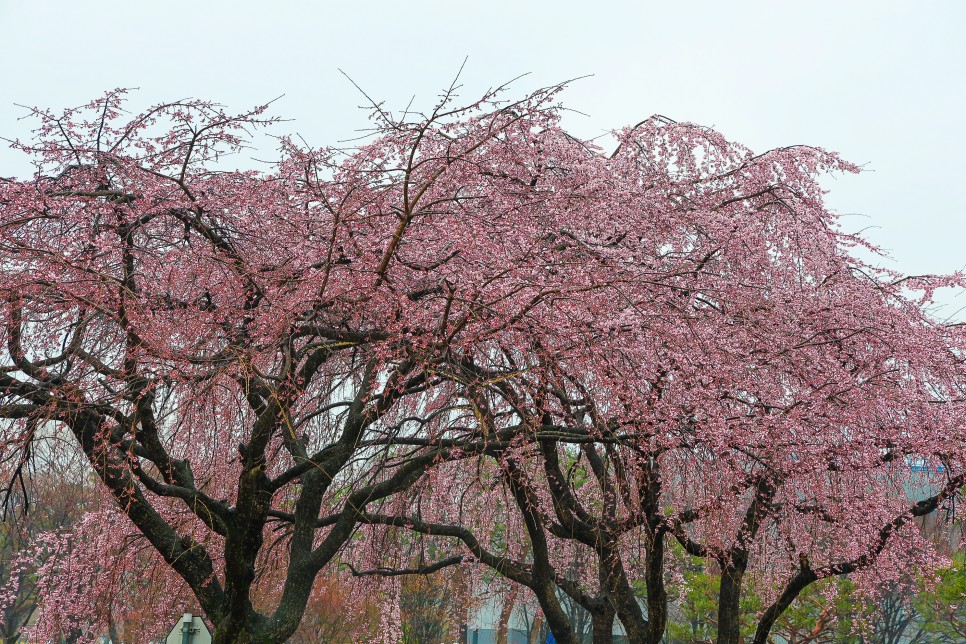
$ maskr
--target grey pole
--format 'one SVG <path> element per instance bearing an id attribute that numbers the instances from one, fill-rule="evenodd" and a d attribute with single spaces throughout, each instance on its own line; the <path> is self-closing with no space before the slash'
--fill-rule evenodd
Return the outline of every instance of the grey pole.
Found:
<path id="1" fill-rule="evenodd" d="M 182 644 L 191 644 L 192 634 L 192 626 L 193 616 L 189 613 L 184 613 L 182 620 Z"/>

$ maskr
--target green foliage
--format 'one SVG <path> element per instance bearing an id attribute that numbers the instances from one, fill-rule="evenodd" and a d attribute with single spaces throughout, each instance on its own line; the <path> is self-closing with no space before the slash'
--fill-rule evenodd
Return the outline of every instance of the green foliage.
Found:
<path id="1" fill-rule="evenodd" d="M 933 585 L 922 583 L 913 604 L 921 620 L 920 629 L 927 637 L 920 641 L 951 642 L 966 642 L 966 553 L 960 552 L 955 555 L 951 566 L 939 571 L 937 583 Z"/>
<path id="2" fill-rule="evenodd" d="M 403 644 L 434 644 L 441 643 L 452 628 L 452 617 L 450 603 L 452 592 L 441 575 L 408 577 L 403 583 L 400 605 L 402 614 Z"/>
<path id="3" fill-rule="evenodd" d="M 831 578 L 814 584 L 806 588 L 778 620 L 772 630 L 772 640 L 779 638 L 793 642 L 858 642 L 856 634 L 864 623 L 874 618 L 875 606 L 859 600 L 854 583 L 842 578 Z"/>
<path id="4" fill-rule="evenodd" d="M 720 576 L 715 566 L 699 558 L 684 555 L 679 546 L 672 544 L 671 550 L 683 559 L 683 585 L 671 584 L 668 589 L 671 597 L 680 596 L 681 600 L 672 607 L 667 631 L 669 642 L 693 643 L 714 642 L 717 628 L 718 595 L 720 583 Z M 742 636 L 747 637 L 753 634 L 755 625 L 754 617 L 762 608 L 761 598 L 754 593 L 746 591 L 740 602 Z"/>
<path id="5" fill-rule="evenodd" d="M 957 559 L 958 565 L 940 574 L 940 582 L 932 590 L 923 584 L 914 603 L 907 588 L 899 586 L 886 591 L 877 604 L 861 596 L 853 582 L 846 578 L 830 578 L 807 587 L 777 621 L 771 632 L 770 642 L 793 642 L 797 644 L 868 643 L 905 641 L 896 638 L 904 636 L 918 642 L 965 642 L 966 637 L 966 577 L 961 554 Z M 682 566 L 683 580 L 668 586 L 671 597 L 681 599 L 672 603 L 666 641 L 674 644 L 715 642 L 720 575 L 714 563 L 686 555 L 680 547 L 672 543 L 669 550 Z M 742 636 L 750 641 L 757 625 L 757 620 L 765 606 L 761 596 L 755 593 L 749 580 L 746 584 L 740 604 L 740 627 Z M 950 605 L 957 606 L 959 622 L 947 615 Z M 919 606 L 924 603 L 929 605 L 932 614 Z M 642 597 L 646 591 L 640 586 L 637 590 Z"/>

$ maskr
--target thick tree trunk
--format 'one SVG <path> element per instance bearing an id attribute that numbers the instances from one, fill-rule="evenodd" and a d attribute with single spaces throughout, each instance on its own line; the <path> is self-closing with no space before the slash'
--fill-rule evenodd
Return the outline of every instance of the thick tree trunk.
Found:
<path id="1" fill-rule="evenodd" d="M 605 610 L 593 613 L 592 618 L 592 640 L 593 644 L 613 644 L 613 630 L 616 612 L 612 609 Z"/>
<path id="2" fill-rule="evenodd" d="M 558 644 L 580 644 L 572 626 L 566 614 L 561 608 L 554 593 L 554 589 L 548 585 L 544 592 L 537 593 L 539 601 L 549 628 Z"/>
<path id="3" fill-rule="evenodd" d="M 508 458 L 504 463 L 504 476 L 524 518 L 524 523 L 529 537 L 533 560 L 532 569 L 533 583 L 531 587 L 539 603 L 546 621 L 558 644 L 580 644 L 568 617 L 561 607 L 557 594 L 549 555 L 550 551 L 542 518 L 534 509 L 539 505 L 532 490 L 528 486 L 517 465 L 513 460 Z"/>
<path id="4" fill-rule="evenodd" d="M 719 561 L 722 571 L 719 593 L 718 622 L 718 644 L 738 644 L 740 640 L 740 602 L 743 578 L 749 562 L 749 555 L 746 545 L 754 539 L 759 530 L 777 491 L 776 479 L 762 476 L 755 485 L 755 495 L 745 514 L 745 517 L 734 544 Z"/>
<path id="5" fill-rule="evenodd" d="M 647 604 L 648 610 L 646 635 L 645 644 L 661 644 L 666 627 L 667 617 L 667 592 L 664 580 L 664 544 L 665 532 L 659 532 L 652 539 L 649 545 L 648 559 L 646 563 L 645 580 L 647 591 Z"/>
<path id="6" fill-rule="evenodd" d="M 738 568 L 727 566 L 722 570 L 719 594 L 717 636 L 716 644 L 739 644 L 740 636 L 740 608 L 741 583 L 744 572 L 743 568 Z"/>
<path id="7" fill-rule="evenodd" d="M 647 641 L 648 622 L 628 580 L 624 570 L 619 551 L 615 543 L 600 546 L 598 555 L 600 560 L 602 589 L 612 601 L 617 616 L 623 625 L 630 641 L 643 643 Z"/>

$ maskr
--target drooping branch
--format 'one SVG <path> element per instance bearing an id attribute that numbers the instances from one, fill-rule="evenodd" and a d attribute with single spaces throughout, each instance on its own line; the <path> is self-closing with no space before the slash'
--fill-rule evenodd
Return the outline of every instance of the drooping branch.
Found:
<path id="1" fill-rule="evenodd" d="M 805 588 L 816 581 L 834 576 L 847 575 L 871 566 L 887 546 L 892 536 L 912 519 L 925 516 L 935 511 L 946 501 L 958 493 L 966 483 L 966 472 L 949 479 L 938 493 L 915 503 L 880 528 L 874 540 L 865 553 L 849 560 L 828 564 L 817 569 L 813 568 L 807 556 L 800 555 L 799 567 L 793 576 L 787 581 L 778 598 L 768 606 L 759 619 L 753 642 L 755 644 L 765 644 L 776 621 Z"/>

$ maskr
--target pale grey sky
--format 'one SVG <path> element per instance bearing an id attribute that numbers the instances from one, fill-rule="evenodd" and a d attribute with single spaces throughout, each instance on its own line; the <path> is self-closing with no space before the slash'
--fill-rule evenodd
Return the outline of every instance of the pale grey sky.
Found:
<path id="1" fill-rule="evenodd" d="M 859 230 L 892 253 L 892 267 L 909 273 L 946 272 L 966 267 L 966 166 L 961 159 L 966 141 L 966 0 L 739 1 L 659 2 L 554 1 L 264 2 L 213 0 L 145 2 L 130 0 L 0 0 L 2 76 L 0 80 L 0 137 L 25 136 L 28 127 L 15 103 L 52 107 L 79 105 L 113 87 L 140 87 L 134 105 L 190 96 L 213 99 L 238 110 L 284 94 L 274 113 L 295 119 L 279 131 L 297 131 L 319 146 L 350 137 L 366 122 L 358 93 L 337 70 L 343 69 L 374 97 L 402 106 L 415 94 L 417 105 L 429 105 L 467 57 L 464 97 L 529 71 L 516 86 L 520 92 L 586 74 L 564 94 L 565 104 L 589 116 L 571 115 L 565 124 L 576 134 L 587 138 L 657 113 L 710 126 L 756 150 L 805 142 L 835 150 L 871 171 L 829 182 L 831 206 L 849 216 L 845 226 Z M 0 175 L 23 174 L 22 161 L 0 149 Z M 948 295 L 948 314 L 966 305 L 966 295 Z"/>

